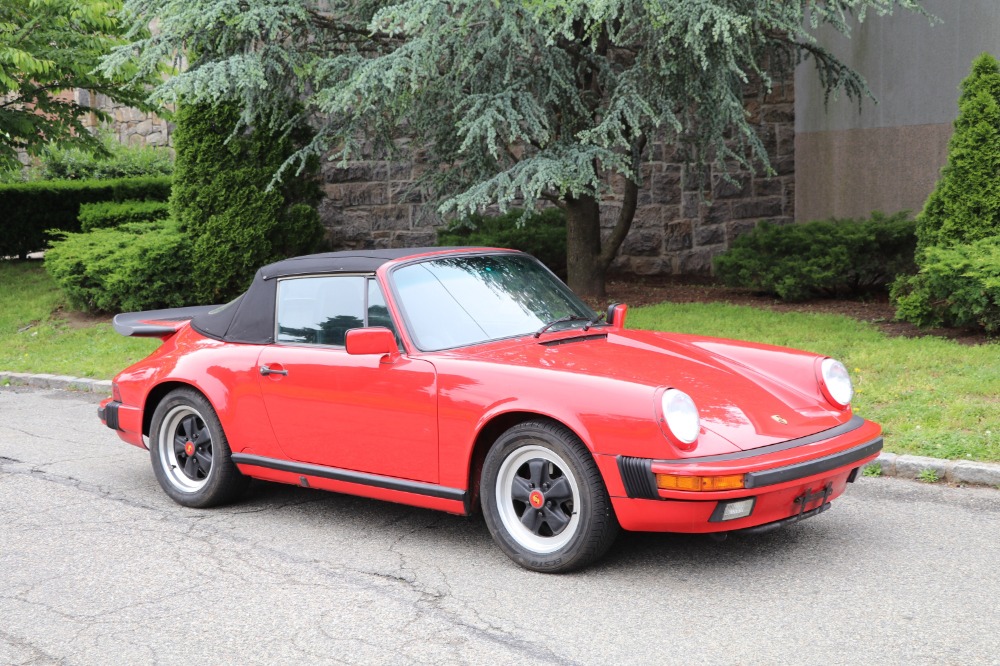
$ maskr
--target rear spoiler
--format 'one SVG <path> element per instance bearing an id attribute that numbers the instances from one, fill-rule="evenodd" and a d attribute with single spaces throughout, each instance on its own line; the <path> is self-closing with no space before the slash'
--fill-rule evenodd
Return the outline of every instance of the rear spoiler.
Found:
<path id="1" fill-rule="evenodd" d="M 123 336 L 146 337 L 157 337 L 164 338 L 176 332 L 187 322 L 196 316 L 210 311 L 219 306 L 213 305 L 208 305 L 126 313 L 122 313 L 115 316 L 112 323 L 114 330 Z"/>

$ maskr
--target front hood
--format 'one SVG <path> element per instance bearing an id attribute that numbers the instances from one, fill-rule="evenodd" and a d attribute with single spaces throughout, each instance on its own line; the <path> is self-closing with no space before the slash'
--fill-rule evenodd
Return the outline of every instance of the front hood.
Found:
<path id="1" fill-rule="evenodd" d="M 615 329 L 611 332 L 572 333 L 540 340 L 522 339 L 512 345 L 492 345 L 462 354 L 483 361 L 601 377 L 649 386 L 681 389 L 690 395 L 698 407 L 703 427 L 724 438 L 740 449 L 746 450 L 808 435 L 833 427 L 850 419 L 850 412 L 837 410 L 823 400 L 816 385 L 814 368 L 817 356 L 806 352 L 718 339 L 672 334 Z"/>

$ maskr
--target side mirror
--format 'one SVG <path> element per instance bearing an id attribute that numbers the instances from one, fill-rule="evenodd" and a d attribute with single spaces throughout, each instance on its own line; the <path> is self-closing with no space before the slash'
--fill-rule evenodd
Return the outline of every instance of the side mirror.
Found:
<path id="1" fill-rule="evenodd" d="M 346 334 L 345 347 L 348 354 L 357 355 L 376 355 L 374 354 L 397 356 L 399 351 L 395 337 L 390 329 L 383 327 L 349 329 Z"/>
<path id="2" fill-rule="evenodd" d="M 614 303 L 608 306 L 605 320 L 613 326 L 617 328 L 624 328 L 628 307 L 625 303 Z"/>

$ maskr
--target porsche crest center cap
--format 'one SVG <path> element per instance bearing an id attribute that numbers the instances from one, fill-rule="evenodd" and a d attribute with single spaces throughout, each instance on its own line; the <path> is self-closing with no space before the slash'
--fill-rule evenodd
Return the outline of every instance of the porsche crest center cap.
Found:
<path id="1" fill-rule="evenodd" d="M 544 496 L 540 491 L 536 490 L 531 492 L 529 496 L 529 501 L 532 507 L 538 509 L 542 507 L 544 503 Z"/>
<path id="2" fill-rule="evenodd" d="M 192 442 L 188 441 L 185 445 L 184 451 L 187 456 L 191 456 L 194 454 L 195 448 Z"/>

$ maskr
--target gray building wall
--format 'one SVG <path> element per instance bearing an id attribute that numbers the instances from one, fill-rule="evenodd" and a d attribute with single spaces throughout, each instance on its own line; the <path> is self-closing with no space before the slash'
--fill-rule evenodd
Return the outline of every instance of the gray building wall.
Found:
<path id="1" fill-rule="evenodd" d="M 934 186 L 947 155 L 947 145 L 957 113 L 958 86 L 968 74 L 972 59 L 985 50 L 1000 58 L 1000 0 L 929 0 L 924 7 L 942 21 L 932 25 L 926 17 L 903 11 L 888 17 L 871 17 L 847 39 L 831 31 L 821 35 L 821 42 L 864 76 L 879 103 L 863 100 L 861 107 L 845 98 L 831 100 L 827 109 L 811 60 L 797 68 L 795 84 L 795 211 L 797 222 L 828 217 L 863 217 L 878 209 L 890 213 L 907 208 L 917 214 Z"/>

